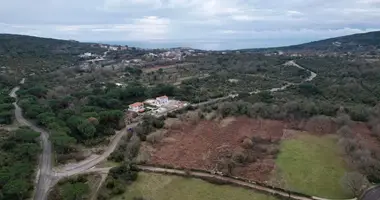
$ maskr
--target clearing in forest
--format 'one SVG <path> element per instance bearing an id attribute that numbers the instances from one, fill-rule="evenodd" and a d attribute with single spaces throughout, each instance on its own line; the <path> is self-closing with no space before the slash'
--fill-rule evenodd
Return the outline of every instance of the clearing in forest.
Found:
<path id="1" fill-rule="evenodd" d="M 165 175 L 141 172 L 139 175 L 137 180 L 127 187 L 127 189 L 125 193 L 112 199 L 113 200 L 132 199 L 137 198 L 161 200 L 179 200 L 177 199 L 186 200 L 239 200 L 248 199 L 261 200 L 276 200 L 276 198 L 268 195 L 257 193 L 251 190 L 232 186 L 225 185 L 221 186 L 209 183 L 199 179 L 179 177 L 180 176 Z"/>
<path id="2" fill-rule="evenodd" d="M 300 134 L 295 137 L 282 141 L 280 152 L 276 160 L 277 173 L 276 174 L 276 179 L 281 178 L 282 186 L 288 189 L 311 195 L 328 198 L 349 198 L 350 196 L 344 192 L 340 181 L 346 170 L 344 160 L 339 154 L 336 139 L 332 135 L 318 136 L 307 134 Z"/>

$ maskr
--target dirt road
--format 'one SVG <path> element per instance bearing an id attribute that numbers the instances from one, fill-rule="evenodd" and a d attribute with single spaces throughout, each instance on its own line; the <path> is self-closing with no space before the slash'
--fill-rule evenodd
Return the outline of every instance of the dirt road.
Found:
<path id="1" fill-rule="evenodd" d="M 267 186 L 262 186 L 253 182 L 248 182 L 232 178 L 204 172 L 184 171 L 185 170 L 171 169 L 164 168 L 142 165 L 137 165 L 138 169 L 142 171 L 149 172 L 167 174 L 177 175 L 184 176 L 188 176 L 196 178 L 210 178 L 221 181 L 226 182 L 238 186 L 251 189 L 272 195 L 280 196 L 283 197 L 295 200 L 333 200 L 331 199 L 322 198 L 314 196 L 302 195 L 300 192 L 299 195 L 289 193 L 279 189 L 274 188 Z M 344 200 L 356 200 L 356 198 L 351 199 L 341 199 Z M 371 192 L 370 195 L 374 195 Z M 333 199 L 336 200 L 338 199 Z"/>
<path id="2" fill-rule="evenodd" d="M 315 77 L 316 79 L 317 75 L 316 73 L 301 66 L 292 60 L 285 63 L 284 65 L 289 66 L 294 66 L 300 69 L 306 70 L 306 71 L 310 72 L 310 76 L 305 79 L 304 80 L 302 83 L 312 81 Z M 239 94 L 229 94 L 228 96 L 212 99 L 208 101 L 207 101 L 194 104 L 191 105 L 195 107 L 200 106 L 202 106 L 214 103 L 220 101 L 222 101 L 227 99 L 234 98 L 239 96 Z M 250 92 L 249 93 L 250 95 L 255 94 L 266 91 L 269 92 L 275 92 L 282 91 L 286 89 L 291 86 L 295 85 L 299 85 L 301 83 L 293 83 L 289 82 L 284 85 L 280 87 L 276 88 L 272 88 L 267 90 L 258 90 Z"/>
<path id="3" fill-rule="evenodd" d="M 108 147 L 107 148 L 101 155 L 93 157 L 87 160 L 82 161 L 76 164 L 71 164 L 70 166 L 62 168 L 63 169 L 55 169 L 54 172 L 54 176 L 59 177 L 66 177 L 81 173 L 82 172 L 90 169 L 101 162 L 109 157 L 111 153 L 115 150 L 118 145 L 118 144 L 121 139 L 126 133 L 129 128 L 131 128 L 135 127 L 138 123 L 132 123 L 134 124 L 130 124 L 125 128 L 117 132 L 115 136 Z"/>
<path id="4" fill-rule="evenodd" d="M 114 151 L 118 144 L 120 140 L 125 134 L 128 128 L 131 128 L 137 125 L 137 123 L 131 124 L 122 130 L 117 132 L 114 138 L 103 154 L 93 157 L 89 159 L 62 169 L 60 170 L 52 170 L 52 146 L 49 140 L 49 133 L 46 131 L 38 127 L 29 121 L 24 118 L 22 114 L 22 110 L 17 103 L 17 100 L 13 104 L 15 107 L 15 116 L 17 121 L 22 125 L 28 126 L 33 130 L 40 133 L 43 151 L 40 157 L 38 173 L 38 177 L 35 195 L 34 198 L 36 200 L 46 200 L 49 189 L 62 178 L 88 171 L 96 165 L 104 160 Z M 21 87 L 16 87 L 12 89 L 9 95 L 17 99 L 16 91 L 17 92 Z"/>
<path id="5" fill-rule="evenodd" d="M 313 200 L 313 198 L 309 198 L 301 196 L 294 195 L 290 195 L 289 193 L 284 192 L 280 190 L 276 190 L 268 187 L 264 187 L 253 183 L 250 183 L 243 181 L 231 178 L 213 174 L 202 172 L 185 172 L 184 170 L 170 169 L 163 168 L 157 167 L 145 166 L 139 165 L 138 168 L 142 171 L 167 174 L 180 175 L 184 176 L 185 175 L 197 178 L 211 178 L 225 182 L 226 182 L 239 186 L 252 189 L 263 192 L 273 195 L 275 194 L 283 197 L 290 198 L 296 200 Z"/>
<path id="6" fill-rule="evenodd" d="M 17 103 L 17 97 L 16 92 L 21 88 L 15 87 L 9 95 L 12 97 L 16 98 L 16 102 L 12 103 L 15 107 L 15 117 L 18 122 L 22 125 L 28 126 L 33 130 L 40 133 L 41 143 L 43 150 L 41 156 L 40 155 L 38 174 L 39 174 L 34 199 L 37 200 L 45 200 L 47 196 L 46 196 L 51 184 L 52 180 L 52 148 L 51 144 L 49 140 L 49 133 L 42 129 L 36 126 L 32 123 L 25 119 L 22 115 L 22 110 Z M 22 84 L 25 80 L 23 78 Z"/>

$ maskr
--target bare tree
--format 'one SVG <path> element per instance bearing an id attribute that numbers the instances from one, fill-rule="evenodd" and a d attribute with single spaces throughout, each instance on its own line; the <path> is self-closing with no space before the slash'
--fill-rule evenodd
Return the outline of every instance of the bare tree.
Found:
<path id="1" fill-rule="evenodd" d="M 354 137 L 354 133 L 353 132 L 349 126 L 345 125 L 346 126 L 343 126 L 337 131 L 338 135 L 339 135 L 344 138 L 352 138 Z"/>
<path id="2" fill-rule="evenodd" d="M 141 141 L 139 137 L 135 134 L 130 138 L 130 141 L 128 142 L 125 154 L 126 159 L 129 160 L 134 158 L 138 155 L 140 147 Z"/>
<path id="3" fill-rule="evenodd" d="M 343 107 L 341 107 L 337 113 L 336 119 L 336 123 L 340 126 L 344 126 L 349 125 L 352 123 L 350 116 L 345 112 Z"/>
<path id="4" fill-rule="evenodd" d="M 350 173 L 345 173 L 341 180 L 341 184 L 344 189 L 351 193 L 355 196 L 359 196 L 361 192 L 369 186 L 369 182 L 366 178 L 366 177 L 361 174 L 357 172 L 348 172 Z"/>

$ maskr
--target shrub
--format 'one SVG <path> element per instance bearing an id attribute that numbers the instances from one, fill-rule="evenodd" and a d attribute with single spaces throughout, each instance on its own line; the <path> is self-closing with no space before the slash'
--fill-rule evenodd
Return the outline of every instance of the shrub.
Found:
<path id="1" fill-rule="evenodd" d="M 146 137 L 146 141 L 147 141 L 153 144 L 158 142 L 163 139 L 164 135 L 164 132 L 162 131 L 158 131 L 154 132 L 150 134 Z"/>

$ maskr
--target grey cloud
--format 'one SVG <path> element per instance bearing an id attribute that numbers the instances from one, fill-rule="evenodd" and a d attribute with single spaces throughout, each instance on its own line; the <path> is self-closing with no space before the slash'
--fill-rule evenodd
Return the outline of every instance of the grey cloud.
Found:
<path id="1" fill-rule="evenodd" d="M 8 1 L 0 0 L 0 30 L 4 32 L 35 35 L 87 41 L 122 41 L 126 40 L 141 41 L 156 41 L 160 40 L 182 42 L 210 40 L 206 42 L 202 42 L 200 46 L 220 48 L 233 45 L 232 39 L 254 40 L 260 37 L 262 41 L 254 43 L 263 46 L 277 41 L 279 45 L 285 43 L 279 41 L 305 41 L 371 30 L 378 30 L 380 26 L 380 8 L 378 0 L 290 0 L 286 1 L 278 0 L 271 1 L 265 0 L 126 0 L 37 0 L 33 1 L 17 0 Z M 243 43 L 234 45 L 240 47 Z M 219 37 L 217 41 L 211 40 Z"/>

